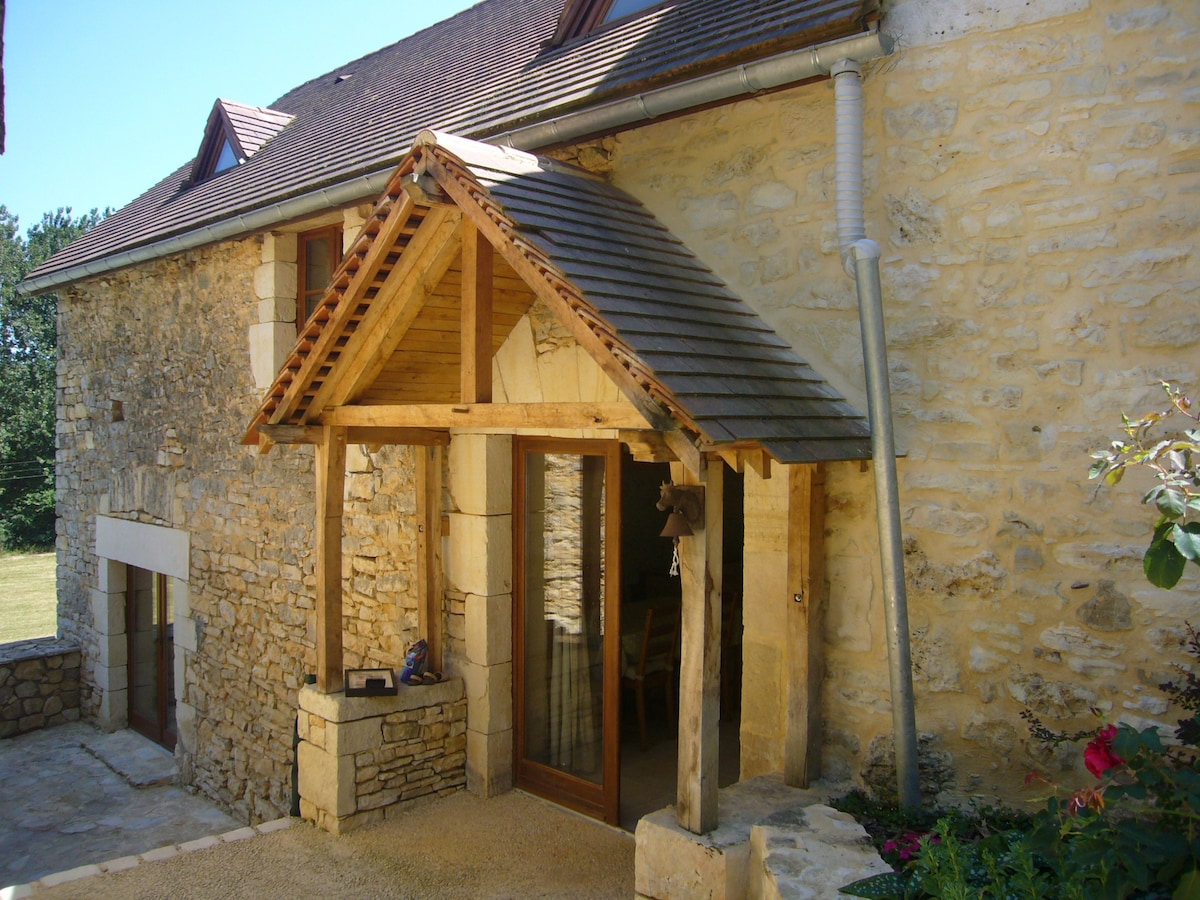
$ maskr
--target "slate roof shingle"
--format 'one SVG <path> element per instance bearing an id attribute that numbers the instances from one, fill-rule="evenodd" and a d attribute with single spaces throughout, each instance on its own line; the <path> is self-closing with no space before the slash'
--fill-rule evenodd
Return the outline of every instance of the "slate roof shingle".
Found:
<path id="1" fill-rule="evenodd" d="M 586 172 L 529 154 L 424 131 L 379 204 L 386 209 L 389 195 L 399 191 L 400 172 L 412 169 L 412 160 L 427 153 L 440 168 L 431 167 L 442 187 L 457 197 L 464 216 L 480 225 L 498 224 L 503 236 L 499 252 L 519 253 L 546 278 L 548 288 L 565 299 L 575 314 L 632 376 L 643 392 L 709 445 L 761 446 L 783 463 L 869 458 L 869 431 L 862 417 L 744 302 L 734 294 L 636 199 Z M 254 423 L 303 424 L 310 420 L 313 385 L 284 369 Z M 311 335 L 301 340 L 296 356 L 301 361 L 321 345 L 332 349 L 338 341 Z M 319 378 L 328 376 L 328 362 L 317 358 L 291 367 Z M 364 304 L 364 296 L 348 291 L 337 299 L 343 310 Z M 370 237 L 347 258 L 366 258 Z M 328 322 L 346 321 L 335 309 Z M 451 191 L 451 177 L 462 189 Z"/>
<path id="2" fill-rule="evenodd" d="M 271 110 L 295 118 L 243 164 L 199 184 L 190 184 L 190 161 L 38 268 L 30 281 L 70 270 L 73 278 L 86 276 L 80 266 L 265 209 L 286 199 L 392 168 L 421 128 L 432 128 L 478 139 L 499 135 L 513 128 L 715 71 L 738 63 L 868 31 L 878 14 L 878 0 L 680 0 L 555 47 L 548 47 L 564 0 L 484 0 L 466 11 L 295 88 L 269 105 Z"/>

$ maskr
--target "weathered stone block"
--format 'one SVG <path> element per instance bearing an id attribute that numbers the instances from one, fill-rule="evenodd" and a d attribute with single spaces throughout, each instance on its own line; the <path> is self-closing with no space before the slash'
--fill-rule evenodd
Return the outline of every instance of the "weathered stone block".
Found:
<path id="1" fill-rule="evenodd" d="M 481 596 L 512 593 L 512 520 L 510 515 L 479 516 L 453 513 L 450 517 L 450 545 L 447 566 L 447 577 L 451 589 Z"/>
<path id="2" fill-rule="evenodd" d="M 356 803 L 353 756 L 336 756 L 303 741 L 298 749 L 299 794 L 321 810 L 339 817 L 348 816 L 356 811 Z"/>
<path id="3" fill-rule="evenodd" d="M 512 657 L 512 599 L 510 593 L 488 596 L 468 595 L 466 599 L 466 647 L 468 661 L 479 665 L 489 666 L 511 661 Z"/>
<path id="4" fill-rule="evenodd" d="M 490 734 L 472 731 L 467 731 L 466 772 L 467 790 L 482 797 L 493 797 L 512 789 L 513 783 L 513 735 L 512 730 Z"/>
<path id="5" fill-rule="evenodd" d="M 489 667 L 469 663 L 462 668 L 467 700 L 467 730 L 491 734 L 511 730 L 513 718 L 512 681 L 512 663 L 504 663 Z"/>
<path id="6" fill-rule="evenodd" d="M 449 488 L 454 507 L 459 512 L 477 515 L 504 515 L 512 512 L 512 442 L 509 436 L 465 433 L 456 433 L 452 435 L 449 451 Z"/>

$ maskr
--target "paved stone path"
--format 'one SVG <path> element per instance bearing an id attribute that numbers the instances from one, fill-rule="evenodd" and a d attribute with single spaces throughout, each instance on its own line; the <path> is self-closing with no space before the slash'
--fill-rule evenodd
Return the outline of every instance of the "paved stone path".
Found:
<path id="1" fill-rule="evenodd" d="M 173 785 L 174 763 L 170 753 L 130 730 L 107 735 L 86 723 L 72 723 L 0 741 L 0 887 L 30 882 L 41 876 L 225 832 L 245 826 L 205 800 Z"/>

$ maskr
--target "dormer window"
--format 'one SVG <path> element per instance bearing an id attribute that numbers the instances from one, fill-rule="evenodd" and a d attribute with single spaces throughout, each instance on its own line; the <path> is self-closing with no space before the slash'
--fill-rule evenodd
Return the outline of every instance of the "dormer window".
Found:
<path id="1" fill-rule="evenodd" d="M 656 4 L 660 0 L 612 0 L 611 5 L 602 19 L 602 23 L 608 23 L 642 10 Z"/>
<path id="2" fill-rule="evenodd" d="M 213 174 L 217 174 L 235 166 L 240 162 L 229 141 L 224 140 L 220 154 L 213 168 Z"/>
<path id="3" fill-rule="evenodd" d="M 556 46 L 574 38 L 588 34 L 601 26 L 656 6 L 665 5 L 662 0 L 566 0 L 556 31 L 550 42 L 550 46 Z"/>
<path id="4" fill-rule="evenodd" d="M 272 137 L 280 131 L 292 120 L 292 116 L 275 110 L 248 106 L 219 98 L 211 111 L 200 148 L 193 165 L 191 183 L 198 183 L 240 165 L 252 156 Z"/>

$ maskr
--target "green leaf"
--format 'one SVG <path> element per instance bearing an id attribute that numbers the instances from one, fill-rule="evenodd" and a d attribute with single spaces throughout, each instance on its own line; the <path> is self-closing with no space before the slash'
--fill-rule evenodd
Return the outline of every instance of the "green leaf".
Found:
<path id="1" fill-rule="evenodd" d="M 1109 471 L 1105 476 L 1105 482 L 1111 486 L 1115 486 L 1122 480 L 1124 473 L 1124 469 L 1122 466 L 1118 466 Z"/>
<path id="2" fill-rule="evenodd" d="M 1187 561 L 1171 541 L 1156 534 L 1156 536 L 1150 545 L 1143 559 L 1143 569 L 1146 577 L 1154 586 L 1166 589 L 1172 589 L 1182 576 Z"/>
<path id="3" fill-rule="evenodd" d="M 868 877 L 839 888 L 839 892 L 847 895 L 866 898 L 883 898 L 901 900 L 905 895 L 908 877 L 905 873 L 891 872 Z"/>
<path id="4" fill-rule="evenodd" d="M 1172 529 L 1171 536 L 1176 549 L 1183 557 L 1196 563 L 1200 564 L 1200 522 L 1191 522 L 1183 525 L 1175 524 Z"/>
<path id="5" fill-rule="evenodd" d="M 1186 511 L 1187 496 L 1182 492 L 1176 490 L 1166 489 L 1156 497 L 1156 505 L 1160 512 L 1172 518 L 1182 517 Z"/>
<path id="6" fill-rule="evenodd" d="M 1193 869 L 1182 876 L 1172 896 L 1172 900 L 1200 900 L 1200 870 Z"/>
<path id="7" fill-rule="evenodd" d="M 1100 459 L 1089 468 L 1089 479 L 1093 479 L 1100 476 L 1104 472 L 1108 465 L 1108 461 L 1105 459 Z"/>

